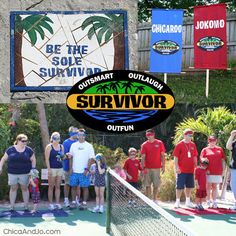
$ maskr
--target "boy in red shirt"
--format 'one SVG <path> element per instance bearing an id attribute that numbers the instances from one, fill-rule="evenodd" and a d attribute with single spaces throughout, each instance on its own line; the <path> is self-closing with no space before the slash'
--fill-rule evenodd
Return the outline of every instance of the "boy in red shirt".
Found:
<path id="1" fill-rule="evenodd" d="M 130 149 L 129 147 L 128 154 L 129 156 L 127 160 L 125 161 L 123 169 L 124 169 L 126 176 L 126 181 L 130 184 L 135 188 L 137 189 L 138 187 L 138 178 L 139 170 L 142 170 L 140 162 L 137 158 L 136 160 L 137 151 L 135 148 L 131 147 Z M 131 197 L 129 201 L 129 205 L 136 205 L 135 201 Z"/>
<path id="2" fill-rule="evenodd" d="M 208 166 L 209 162 L 210 161 L 206 158 L 202 158 L 201 161 L 200 166 L 196 167 L 195 171 L 195 175 L 196 193 L 196 206 L 195 208 L 199 210 L 204 210 L 202 203 L 205 199 L 207 195 L 206 188 L 206 170 Z"/>

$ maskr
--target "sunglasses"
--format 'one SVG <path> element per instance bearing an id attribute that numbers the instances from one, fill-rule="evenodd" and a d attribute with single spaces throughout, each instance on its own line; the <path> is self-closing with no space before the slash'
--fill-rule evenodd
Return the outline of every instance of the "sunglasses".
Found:
<path id="1" fill-rule="evenodd" d="M 24 143 L 28 142 L 28 140 L 19 140 Z"/>
<path id="2" fill-rule="evenodd" d="M 61 137 L 52 137 L 52 139 L 56 141 L 61 139 L 59 138 Z"/>

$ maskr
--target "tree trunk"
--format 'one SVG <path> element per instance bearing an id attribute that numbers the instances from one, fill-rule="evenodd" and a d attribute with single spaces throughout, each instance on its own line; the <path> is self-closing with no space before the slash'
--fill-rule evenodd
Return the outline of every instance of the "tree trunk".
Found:
<path id="1" fill-rule="evenodd" d="M 23 69 L 22 60 L 22 37 L 23 31 L 21 32 L 15 32 L 14 37 L 14 78 L 15 86 L 26 86 L 24 79 Z"/>
<path id="2" fill-rule="evenodd" d="M 36 108 L 37 110 L 40 123 L 40 127 L 42 142 L 43 147 L 44 149 L 49 142 L 49 133 L 47 121 L 46 117 L 45 108 L 43 103 L 37 103 Z"/>
<path id="3" fill-rule="evenodd" d="M 113 33 L 114 47 L 114 61 L 113 70 L 120 70 L 125 69 L 125 56 L 124 39 L 124 34 L 123 32 L 117 33 L 119 32 L 115 32 Z"/>

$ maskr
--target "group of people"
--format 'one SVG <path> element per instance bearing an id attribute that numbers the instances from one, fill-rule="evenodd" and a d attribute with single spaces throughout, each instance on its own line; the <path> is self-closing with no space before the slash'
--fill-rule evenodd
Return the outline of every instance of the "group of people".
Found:
<path id="1" fill-rule="evenodd" d="M 75 208 L 79 206 L 86 207 L 89 193 L 88 188 L 91 182 L 91 177 L 93 177 L 94 186 L 96 194 L 96 205 L 92 211 L 102 213 L 104 212 L 104 203 L 105 175 L 107 167 L 105 157 L 100 153 L 95 155 L 94 149 L 92 145 L 86 141 L 86 133 L 84 129 L 79 129 L 73 126 L 69 128 L 69 137 L 61 145 L 61 138 L 58 132 L 52 133 L 49 144 L 45 147 L 45 160 L 48 172 L 48 197 L 50 210 L 61 209 L 60 198 L 60 188 L 63 175 L 65 181 L 64 190 L 64 203 L 65 207 Z M 192 140 L 194 134 L 192 130 L 186 129 L 183 133 L 183 140 L 177 143 L 172 154 L 174 158 L 174 164 L 176 176 L 176 197 L 175 208 L 180 207 L 180 201 L 181 195 L 184 190 L 187 207 L 195 207 L 190 199 L 192 190 L 196 182 L 196 209 L 203 210 L 202 203 L 206 197 L 209 207 L 217 208 L 217 187 L 222 181 L 222 175 L 225 165 L 226 157 L 222 148 L 217 145 L 217 140 L 216 136 L 212 135 L 208 137 L 208 146 L 201 151 L 199 161 L 198 158 L 198 152 L 195 144 Z M 146 140 L 141 146 L 141 163 L 137 158 L 138 151 L 134 147 L 128 149 L 128 157 L 123 166 L 118 158 L 114 167 L 116 172 L 134 187 L 138 189 L 138 182 L 139 172 L 141 171 L 143 178 L 143 184 L 145 188 L 145 194 L 156 203 L 158 199 L 158 192 L 161 181 L 161 172 L 165 173 L 165 159 L 166 151 L 164 143 L 155 137 L 155 133 L 153 129 L 146 130 Z M 24 133 L 17 136 L 13 146 L 9 147 L 6 151 L 0 162 L 0 175 L 4 164 L 7 160 L 8 166 L 8 183 L 10 187 L 9 197 L 12 211 L 14 210 L 18 186 L 18 183 L 21 188 L 24 202 L 25 210 L 28 210 L 29 194 L 28 185 L 30 185 L 30 190 L 34 205 L 32 212 L 37 211 L 37 205 L 40 197 L 38 183 L 38 172 L 36 169 L 36 160 L 34 152 L 27 144 L 28 138 Z M 235 200 L 235 204 L 232 209 L 236 210 L 236 130 L 232 130 L 226 148 L 232 151 L 232 160 L 230 165 L 231 171 L 231 188 L 234 194 Z M 82 189 L 83 195 L 83 200 L 80 204 L 80 189 Z M 53 193 L 55 190 L 55 205 L 53 202 Z M 69 193 L 71 187 L 71 203 L 69 200 Z M 130 199 L 129 204 L 135 204 L 134 200 Z"/>
<path id="2" fill-rule="evenodd" d="M 66 207 L 75 208 L 79 206 L 86 207 L 89 193 L 88 188 L 90 185 L 90 179 L 92 174 L 94 177 L 94 184 L 96 195 L 96 206 L 92 211 L 103 213 L 104 209 L 104 196 L 105 182 L 106 160 L 102 154 L 95 155 L 93 146 L 85 140 L 86 136 L 85 130 L 74 127 L 69 127 L 69 137 L 61 144 L 61 138 L 59 132 L 53 132 L 50 139 L 50 143 L 45 148 L 45 160 L 48 172 L 48 191 L 49 209 L 51 210 L 63 208 L 60 203 L 60 188 L 63 175 L 65 180 L 64 191 L 64 203 Z M 29 210 L 28 206 L 29 200 L 29 189 L 31 193 L 34 205 L 32 212 L 34 214 L 37 210 L 37 205 L 40 200 L 38 174 L 40 173 L 36 169 L 36 160 L 34 152 L 28 145 L 27 147 L 28 137 L 24 134 L 19 134 L 16 138 L 14 145 L 8 148 L 5 153 L 0 162 L 0 175 L 5 161 L 9 164 L 7 170 L 8 174 L 8 183 L 10 186 L 9 198 L 10 198 L 11 211 L 15 210 L 15 204 L 18 186 L 20 185 L 22 192 L 24 203 L 25 211 Z M 83 201 L 80 205 L 80 187 L 83 192 Z M 71 187 L 72 202 L 69 202 L 69 191 Z M 90 168 L 93 163 L 94 169 L 90 172 Z M 55 204 L 53 200 L 54 191 L 55 193 Z M 31 188 L 28 189 L 28 184 Z"/>
<path id="3" fill-rule="evenodd" d="M 216 208 L 218 207 L 217 203 L 218 187 L 222 182 L 223 170 L 225 169 L 226 161 L 226 157 L 223 148 L 217 146 L 217 136 L 211 135 L 207 138 L 208 145 L 201 151 L 199 159 L 198 156 L 198 151 L 194 142 L 192 141 L 194 133 L 190 128 L 183 131 L 183 138 L 174 148 L 172 155 L 174 158 L 174 165 L 176 177 L 176 201 L 174 207 L 179 209 L 180 205 L 180 200 L 183 190 L 185 194 L 185 205 L 191 208 L 195 208 L 199 210 L 204 210 L 202 203 L 206 200 L 208 207 Z M 166 150 L 163 142 L 155 138 L 155 134 L 154 130 L 150 129 L 146 131 L 146 136 L 147 140 L 141 146 L 141 165 L 135 157 L 137 154 L 137 150 L 132 148 L 129 149 L 129 158 L 124 162 L 124 173 L 120 167 L 115 168 L 116 172 L 123 178 L 127 180 L 130 184 L 137 188 L 138 176 L 138 171 L 141 171 L 143 178 L 143 183 L 146 195 L 156 203 L 158 198 L 158 191 L 161 183 L 160 172 L 165 173 L 165 158 Z M 226 148 L 232 151 L 232 157 L 230 166 L 231 176 L 231 188 L 234 194 L 235 202 L 234 206 L 230 209 L 236 210 L 236 130 L 233 129 L 227 143 Z M 191 201 L 191 193 L 195 185 L 196 187 L 196 206 Z"/>

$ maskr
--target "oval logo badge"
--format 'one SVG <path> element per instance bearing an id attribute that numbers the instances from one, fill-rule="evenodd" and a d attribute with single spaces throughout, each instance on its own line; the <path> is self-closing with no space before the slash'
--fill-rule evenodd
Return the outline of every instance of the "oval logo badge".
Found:
<path id="1" fill-rule="evenodd" d="M 92 75 L 81 80 L 72 87 L 67 96 L 67 106 L 69 111 L 74 118 L 83 124 L 93 129 L 101 131 L 117 133 L 128 133 L 146 130 L 164 121 L 171 113 L 174 107 L 175 101 L 174 96 L 170 88 L 163 82 L 148 74 L 136 71 L 124 70 L 118 70 L 116 71 L 106 71 Z"/>
<path id="2" fill-rule="evenodd" d="M 153 44 L 152 49 L 153 47 L 153 50 L 160 54 L 164 55 L 168 55 L 173 54 L 179 51 L 179 45 L 177 43 L 170 40 L 163 40 L 159 41 Z"/>
<path id="3" fill-rule="evenodd" d="M 220 38 L 211 36 L 209 37 L 205 37 L 201 39 L 197 42 L 197 46 L 201 49 L 207 51 L 214 51 L 221 48 L 222 46 L 223 48 L 224 43 Z"/>

